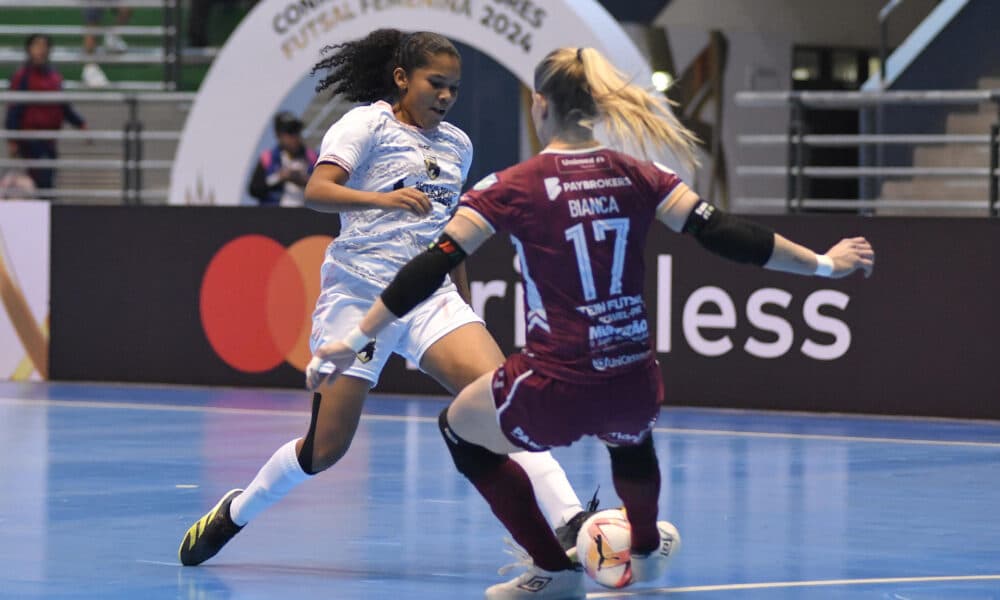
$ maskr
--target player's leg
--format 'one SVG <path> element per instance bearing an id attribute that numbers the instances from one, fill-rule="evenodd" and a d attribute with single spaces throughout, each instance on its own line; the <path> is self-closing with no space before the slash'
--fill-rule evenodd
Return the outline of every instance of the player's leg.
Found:
<path id="1" fill-rule="evenodd" d="M 658 501 L 661 484 L 660 472 L 651 433 L 638 445 L 609 447 L 613 479 L 616 491 L 623 502 L 632 532 L 632 571 L 634 584 L 659 580 L 666 571 L 670 560 L 680 549 L 680 535 L 675 526 L 667 521 L 657 521 Z"/>
<path id="2" fill-rule="evenodd" d="M 527 473 L 507 455 L 520 449 L 507 439 L 497 422 L 492 386 L 493 374 L 485 374 L 464 389 L 439 417 L 439 427 L 457 468 L 473 484 L 490 506 L 492 511 L 532 559 L 525 573 L 507 582 L 490 587 L 486 593 L 486 598 L 579 598 L 585 596 L 582 575 L 566 555 L 554 534 L 546 525 Z"/>
<path id="3" fill-rule="evenodd" d="M 291 440 L 277 449 L 265 463 L 245 489 L 234 489 L 227 493 L 214 508 L 200 519 L 187 531 L 179 549 L 180 563 L 189 566 L 198 565 L 217 554 L 242 528 L 267 508 L 277 503 L 294 488 L 335 463 L 346 453 L 357 427 L 364 402 L 371 383 L 366 380 L 345 375 L 314 392 L 311 421 L 305 437 Z"/>
<path id="4" fill-rule="evenodd" d="M 291 440 L 276 450 L 244 490 L 237 489 L 227 493 L 217 506 L 193 525 L 186 534 L 178 553 L 183 565 L 197 565 L 212 557 L 249 522 L 267 508 L 278 502 L 294 488 L 315 474 L 335 464 L 347 451 L 356 431 L 368 391 L 375 383 L 402 330 L 398 327 L 390 327 L 381 338 L 371 362 L 363 364 L 358 361 L 331 383 L 320 387 L 313 396 L 310 424 L 305 436 Z M 356 295 L 349 284 L 340 284 L 323 291 L 314 316 L 312 343 L 314 347 L 329 339 L 341 337 L 366 310 L 371 301 Z"/>
<path id="5" fill-rule="evenodd" d="M 418 315 L 410 328 L 410 338 L 416 342 L 413 351 L 419 358 L 420 368 L 433 377 L 453 394 L 457 394 L 465 387 L 484 374 L 493 372 L 505 360 L 502 352 L 482 322 L 464 302 L 455 294 L 453 298 L 441 299 L 433 314 Z M 533 485 L 536 496 L 550 526 L 554 528 L 560 527 L 584 510 L 563 469 L 549 452 L 534 453 L 515 451 L 511 456 L 526 472 Z M 434 341 L 421 352 L 430 339 Z"/>
<path id="6" fill-rule="evenodd" d="M 618 405 L 622 420 L 612 424 L 613 428 L 600 436 L 608 445 L 614 486 L 623 503 L 631 526 L 632 538 L 631 542 L 633 582 L 640 583 L 659 579 L 664 573 L 670 559 L 679 550 L 680 537 L 675 527 L 667 521 L 657 521 L 658 504 L 661 487 L 661 475 L 653 441 L 652 431 L 662 403 L 662 383 L 658 366 L 654 364 L 644 371 L 629 376 L 618 386 L 632 402 L 624 406 Z"/>
<path id="7" fill-rule="evenodd" d="M 313 394 L 312 413 L 309 427 L 305 436 L 290 441 L 276 451 L 242 493 L 233 501 L 230 514 L 235 524 L 244 526 L 267 508 L 276 503 L 299 484 L 336 463 L 345 455 L 355 434 L 371 382 L 354 376 L 344 375 L 329 385 L 322 386 Z"/>
<path id="8" fill-rule="evenodd" d="M 658 546 L 659 538 L 656 526 L 661 479 L 658 463 L 651 435 L 647 435 L 644 441 L 637 445 L 608 447 L 615 490 L 623 502 L 632 530 L 632 551 L 641 554 L 647 554 Z"/>

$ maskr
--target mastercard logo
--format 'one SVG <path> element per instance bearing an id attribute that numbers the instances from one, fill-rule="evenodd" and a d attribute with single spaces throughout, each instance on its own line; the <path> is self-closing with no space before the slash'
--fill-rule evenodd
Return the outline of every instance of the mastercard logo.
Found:
<path id="1" fill-rule="evenodd" d="M 327 236 L 312 236 L 304 238 L 287 247 L 264 235 L 244 235 L 231 240 L 218 250 L 209 263 L 202 280 L 200 296 L 200 316 L 204 332 L 213 350 L 227 365 L 241 372 L 258 373 L 269 371 L 286 362 L 300 370 L 304 370 L 310 359 L 309 339 L 311 331 L 311 315 L 320 290 L 320 270 L 326 248 L 333 238 Z"/>

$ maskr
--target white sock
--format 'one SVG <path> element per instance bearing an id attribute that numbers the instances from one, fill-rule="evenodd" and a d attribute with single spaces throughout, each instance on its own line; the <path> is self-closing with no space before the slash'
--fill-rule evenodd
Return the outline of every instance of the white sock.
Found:
<path id="1" fill-rule="evenodd" d="M 280 447 L 263 466 L 243 492 L 233 500 L 230 506 L 230 516 L 235 524 L 242 526 L 249 522 L 265 509 L 279 501 L 296 486 L 312 477 L 304 472 L 299 464 L 295 448 L 298 438 Z"/>
<path id="2" fill-rule="evenodd" d="M 583 509 L 580 501 L 569 482 L 563 469 L 549 452 L 525 452 L 511 453 L 510 458 L 516 461 L 525 471 L 531 481 L 538 503 L 550 526 L 554 528 L 563 525 L 573 516 Z"/>

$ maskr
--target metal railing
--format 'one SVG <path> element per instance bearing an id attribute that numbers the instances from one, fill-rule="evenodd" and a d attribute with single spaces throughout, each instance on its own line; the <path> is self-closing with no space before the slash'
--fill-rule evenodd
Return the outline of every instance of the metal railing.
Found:
<path id="1" fill-rule="evenodd" d="M 841 92 L 788 91 L 782 92 L 738 92 L 735 97 L 737 105 L 750 108 L 786 108 L 789 112 L 789 125 L 785 134 L 751 134 L 738 136 L 738 143 L 743 146 L 786 146 L 786 165 L 741 165 L 735 169 L 739 177 L 785 177 L 788 181 L 785 198 L 740 198 L 740 204 L 775 209 L 781 203 L 787 213 L 813 209 L 845 209 L 863 212 L 885 209 L 934 209 L 987 210 L 991 216 L 1000 216 L 998 197 L 1000 166 L 1000 90 L 930 90 L 925 91 Z M 810 108 L 857 110 L 897 106 L 929 106 L 934 107 L 979 105 L 992 102 L 998 118 L 984 134 L 810 134 L 805 131 L 804 111 Z M 988 182 L 988 197 L 982 201 L 898 199 L 890 200 L 863 196 L 858 199 L 825 199 L 804 197 L 808 178 L 857 178 L 862 185 L 867 181 L 898 177 L 985 178 Z M 815 166 L 806 164 L 807 147 L 881 147 L 889 145 L 913 146 L 917 144 L 954 144 L 988 146 L 988 163 L 978 166 L 905 167 L 876 165 L 840 166 Z"/>
<path id="2" fill-rule="evenodd" d="M 35 33 L 53 36 L 77 36 L 87 33 L 99 34 L 110 33 L 121 35 L 127 35 L 139 37 L 159 37 L 171 32 L 168 28 L 160 26 L 140 26 L 118 25 L 102 26 L 56 25 L 0 25 L 0 35 L 15 35 L 26 36 Z"/>
<path id="3" fill-rule="evenodd" d="M 9 3 L 9 7 L 24 8 L 112 8 L 123 6 L 135 8 L 156 8 L 161 7 L 167 2 L 172 2 L 173 0 L 62 0 L 16 0 L 16 3 Z"/>
<path id="4" fill-rule="evenodd" d="M 150 189 L 145 186 L 146 173 L 155 171 L 166 172 L 172 168 L 173 159 L 146 159 L 147 143 L 177 143 L 182 133 L 178 130 L 146 130 L 142 116 L 143 105 L 154 103 L 183 104 L 192 102 L 195 95 L 191 93 L 154 92 L 148 93 L 92 92 L 0 92 L 0 104 L 24 104 L 99 103 L 121 107 L 121 129 L 71 130 L 14 130 L 0 129 L 0 140 L 51 140 L 97 142 L 120 142 L 120 156 L 115 158 L 74 157 L 70 158 L 46 159 L 0 158 L 0 171 L 11 168 L 21 169 L 46 168 L 112 173 L 120 172 L 120 187 L 116 189 L 38 189 L 34 196 L 52 199 L 64 198 L 118 200 L 123 204 L 139 205 L 152 200 L 164 200 L 168 195 L 168 189 Z"/>
<path id="5" fill-rule="evenodd" d="M 102 63 L 163 65 L 162 90 L 179 90 L 183 62 L 205 63 L 214 60 L 216 50 L 208 48 L 182 48 L 181 31 L 181 0 L 14 0 L 5 4 L 10 8 L 111 8 L 123 6 L 137 8 L 162 8 L 162 26 L 61 26 L 41 24 L 37 25 L 0 25 L 0 35 L 28 35 L 32 33 L 42 33 L 55 36 L 75 36 L 100 33 L 161 38 L 162 44 L 158 47 L 130 47 L 127 52 L 120 54 L 88 54 L 81 51 L 73 51 L 55 47 L 50 56 L 51 62 L 58 64 L 96 62 Z M 10 48 L 0 48 L 0 63 L 18 63 L 24 60 L 23 47 Z"/>

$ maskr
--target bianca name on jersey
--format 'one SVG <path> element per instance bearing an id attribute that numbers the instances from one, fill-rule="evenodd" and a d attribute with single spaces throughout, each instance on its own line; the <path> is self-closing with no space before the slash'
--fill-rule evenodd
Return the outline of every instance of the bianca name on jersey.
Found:
<path id="1" fill-rule="evenodd" d="M 614 196 L 600 196 L 577 199 L 568 199 L 567 204 L 571 217 L 582 217 L 596 215 L 601 215 L 616 214 L 620 213 L 618 204 Z"/>

